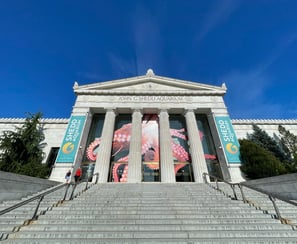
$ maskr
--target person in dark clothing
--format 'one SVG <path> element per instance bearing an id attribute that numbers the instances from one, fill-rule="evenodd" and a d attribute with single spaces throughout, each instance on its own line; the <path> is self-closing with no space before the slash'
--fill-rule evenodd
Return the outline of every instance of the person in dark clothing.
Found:
<path id="1" fill-rule="evenodd" d="M 67 185 L 70 181 L 71 177 L 71 170 L 68 170 L 68 171 L 65 176 L 66 181 Z"/>

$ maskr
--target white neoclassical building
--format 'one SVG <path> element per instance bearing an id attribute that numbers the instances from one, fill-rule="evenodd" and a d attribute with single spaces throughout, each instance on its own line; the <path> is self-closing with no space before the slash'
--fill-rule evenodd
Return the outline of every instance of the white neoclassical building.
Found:
<path id="1" fill-rule="evenodd" d="M 53 165 L 50 180 L 64 181 L 65 172 L 69 169 L 75 170 L 78 166 L 82 167 L 84 177 L 89 178 L 95 173 L 99 172 L 99 182 L 137 183 L 146 182 L 203 182 L 202 174 L 205 172 L 233 182 L 243 181 L 240 168 L 239 144 L 237 138 L 245 138 L 247 133 L 252 133 L 252 124 L 256 124 L 272 135 L 278 133 L 278 125 L 282 125 L 293 133 L 297 133 L 297 120 L 238 120 L 230 118 L 223 98 L 227 90 L 225 84 L 221 86 L 215 86 L 164 77 L 155 75 L 152 70 L 148 70 L 146 75 L 142 76 L 78 86 L 76 81 L 73 88 L 77 97 L 71 115 L 70 119 L 43 119 L 45 136 L 47 145 L 44 150 L 46 156 L 44 162 Z M 0 133 L 22 123 L 24 119 L 0 119 Z"/>

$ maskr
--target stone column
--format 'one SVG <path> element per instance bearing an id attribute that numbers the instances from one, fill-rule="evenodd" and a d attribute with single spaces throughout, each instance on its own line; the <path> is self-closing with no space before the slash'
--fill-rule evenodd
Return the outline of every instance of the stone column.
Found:
<path id="1" fill-rule="evenodd" d="M 128 183 L 140 183 L 142 179 L 142 161 L 141 157 L 142 139 L 142 115 L 141 110 L 137 109 L 133 111 L 132 118 L 132 128 L 130 144 L 128 161 Z"/>
<path id="2" fill-rule="evenodd" d="M 116 114 L 114 110 L 115 109 L 110 109 L 106 112 L 102 133 L 101 138 L 101 142 L 99 147 L 95 166 L 94 173 L 99 173 L 99 178 L 98 182 L 103 183 L 107 182 L 108 180 L 108 175 L 110 166 L 110 162 L 112 146 L 113 137 L 115 121 Z"/>
<path id="3" fill-rule="evenodd" d="M 167 183 L 171 183 L 176 182 L 174 170 L 174 166 L 172 150 L 171 141 L 170 129 L 169 120 L 169 116 L 166 110 L 161 110 L 159 114 L 159 119 L 160 141 L 160 164 L 161 182 Z"/>
<path id="4" fill-rule="evenodd" d="M 185 113 L 186 122 L 189 141 L 191 157 L 192 161 L 192 165 L 195 182 L 199 182 L 202 183 L 203 181 L 203 175 L 201 175 L 205 172 L 208 172 L 203 149 L 199 134 L 199 132 L 196 119 L 195 114 L 193 110 L 187 110 Z"/>

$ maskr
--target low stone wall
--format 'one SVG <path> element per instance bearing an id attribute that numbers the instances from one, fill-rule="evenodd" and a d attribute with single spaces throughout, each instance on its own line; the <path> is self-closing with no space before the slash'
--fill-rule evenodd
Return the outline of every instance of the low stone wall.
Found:
<path id="1" fill-rule="evenodd" d="M 6 172 L 0 171 L 0 203 L 7 200 L 17 200 L 21 199 L 21 198 L 57 185 L 62 183 L 58 182 L 52 181 L 45 179 L 38 178 L 22 175 L 15 174 Z"/>
<path id="2" fill-rule="evenodd" d="M 282 197 L 289 198 L 287 199 L 293 200 L 297 200 L 297 173 L 293 173 L 295 174 L 288 174 L 274 177 L 262 178 L 264 179 L 251 180 L 244 182 L 242 182 L 243 185 L 250 186 L 253 188 L 263 190 L 267 192 L 274 193 Z"/>

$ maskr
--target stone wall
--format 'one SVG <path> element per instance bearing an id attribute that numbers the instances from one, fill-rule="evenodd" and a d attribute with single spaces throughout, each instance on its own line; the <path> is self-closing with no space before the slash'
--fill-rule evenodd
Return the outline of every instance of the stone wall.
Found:
<path id="1" fill-rule="evenodd" d="M 44 131 L 45 141 L 43 142 L 47 143 L 43 149 L 44 154 L 45 152 L 45 156 L 43 162 L 44 163 L 45 163 L 52 147 L 60 147 L 68 124 L 68 119 L 43 119 L 42 118 L 41 123 L 44 127 Z M 2 135 L 4 131 L 12 131 L 16 129 L 17 127 L 21 127 L 25 121 L 25 119 L 23 118 L 0 118 L 0 135 Z"/>
<path id="2" fill-rule="evenodd" d="M 273 193 L 279 196 L 292 200 L 297 200 L 297 173 L 293 173 L 295 174 L 289 174 L 272 177 L 264 178 L 263 179 L 251 180 L 241 183 L 248 186 L 249 186 L 255 189 L 263 190 L 270 193 Z"/>
<path id="3" fill-rule="evenodd" d="M 0 202 L 6 201 L 9 200 L 20 200 L 21 198 L 35 193 L 46 189 L 54 186 L 60 184 L 60 182 L 51 181 L 46 179 L 37 178 L 28 176 L 15 174 L 6 172 L 0 171 Z"/>
<path id="4" fill-rule="evenodd" d="M 232 122 L 234 129 L 235 132 L 239 140 L 240 139 L 246 138 L 248 132 L 249 134 L 253 133 L 253 130 L 252 125 L 255 124 L 265 131 L 271 136 L 273 137 L 274 135 L 279 136 L 278 127 L 280 125 L 281 125 L 291 132 L 293 134 L 297 135 L 297 119 L 285 120 L 272 120 L 266 119 L 268 120 L 254 119 L 244 119 L 246 120 L 238 119 L 233 119 Z"/>

